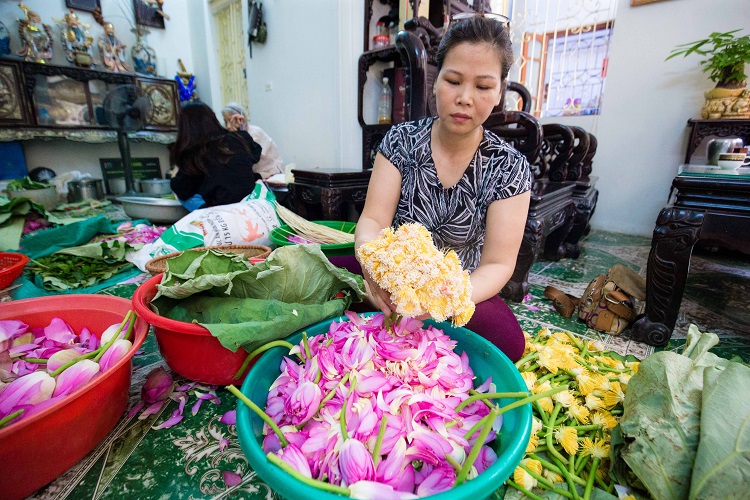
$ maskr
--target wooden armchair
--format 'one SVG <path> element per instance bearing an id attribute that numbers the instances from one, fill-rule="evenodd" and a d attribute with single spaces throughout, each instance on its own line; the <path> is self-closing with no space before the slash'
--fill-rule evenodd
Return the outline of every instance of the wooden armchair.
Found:
<path id="1" fill-rule="evenodd" d="M 597 139 L 593 134 L 587 133 L 588 144 L 586 152 L 580 163 L 580 175 L 576 181 L 576 186 L 573 193 L 573 199 L 576 206 L 576 211 L 572 227 L 564 242 L 564 253 L 566 257 L 577 259 L 580 254 L 580 239 L 590 231 L 590 221 L 595 209 L 598 199 L 598 191 L 595 187 L 598 178 L 591 175 L 593 159 L 597 149 Z"/>

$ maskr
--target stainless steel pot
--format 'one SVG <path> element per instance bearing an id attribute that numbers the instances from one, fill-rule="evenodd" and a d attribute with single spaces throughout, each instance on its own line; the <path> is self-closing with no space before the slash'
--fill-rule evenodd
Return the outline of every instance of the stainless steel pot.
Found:
<path id="1" fill-rule="evenodd" d="M 140 187 L 140 191 L 146 194 L 154 194 L 158 195 L 163 194 L 168 194 L 172 192 L 171 190 L 170 179 L 141 179 L 139 182 Z"/>
<path id="2" fill-rule="evenodd" d="M 723 153 L 731 152 L 732 149 L 737 148 L 743 148 L 743 139 L 739 137 L 730 137 L 728 138 L 716 138 L 710 139 L 707 143 L 707 161 L 708 165 L 718 165 L 719 155 Z"/>
<path id="3" fill-rule="evenodd" d="M 70 181 L 68 184 L 68 200 L 72 203 L 88 200 L 103 200 L 105 197 L 103 182 L 101 179 L 83 179 L 85 180 Z"/>

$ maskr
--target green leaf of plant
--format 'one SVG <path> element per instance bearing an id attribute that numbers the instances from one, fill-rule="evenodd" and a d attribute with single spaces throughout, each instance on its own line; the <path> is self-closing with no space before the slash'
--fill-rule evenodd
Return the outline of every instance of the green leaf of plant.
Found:
<path id="1" fill-rule="evenodd" d="M 165 297 L 179 299 L 188 297 L 197 293 L 210 290 L 214 295 L 226 295 L 231 292 L 233 279 L 238 275 L 249 272 L 250 267 L 249 263 L 237 254 L 222 253 L 211 250 L 204 251 L 192 250 L 186 250 L 181 255 L 166 260 L 166 271 L 161 284 L 156 285 L 158 290 L 153 301 Z"/>
<path id="2" fill-rule="evenodd" d="M 700 439 L 694 466 L 690 491 L 690 499 L 719 498 L 735 498 L 740 495 L 744 485 L 750 484 L 750 401 L 746 396 L 750 390 L 750 368 L 741 364 L 729 362 L 726 368 L 713 367 L 705 368 L 704 379 Z"/>
<path id="3" fill-rule="evenodd" d="M 197 322 L 208 329 L 224 346 L 234 352 L 242 346 L 248 353 L 268 342 L 286 337 L 292 333 L 311 324 L 341 315 L 349 302 L 345 299 L 337 299 L 318 304 L 287 303 L 275 300 L 266 300 L 246 298 L 218 297 L 210 297 L 202 295 L 197 295 L 183 300 L 175 307 L 164 315 L 168 318 L 186 322 Z"/>

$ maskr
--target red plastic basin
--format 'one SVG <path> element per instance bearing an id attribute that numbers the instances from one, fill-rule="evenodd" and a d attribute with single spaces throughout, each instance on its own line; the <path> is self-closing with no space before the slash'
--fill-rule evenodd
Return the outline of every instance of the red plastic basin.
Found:
<path id="1" fill-rule="evenodd" d="M 17 499 L 24 498 L 53 480 L 82 459 L 108 435 L 126 409 L 131 381 L 132 357 L 142 344 L 148 332 L 148 324 L 139 318 L 135 324 L 132 348 L 126 357 L 118 361 L 113 367 L 73 393 L 37 414 L 0 430 L 0 493 L 2 499 Z M 33 327 L 46 327 L 54 317 L 60 317 L 78 333 L 84 326 L 99 336 L 110 325 L 121 322 L 132 307 L 130 301 L 122 298 L 102 295 L 65 295 L 0 303 L 0 319 L 18 319 Z"/>
<path id="2" fill-rule="evenodd" d="M 165 361 L 172 370 L 183 377 L 202 383 L 220 385 L 238 384 L 242 382 L 248 370 L 240 378 L 234 379 L 235 373 L 239 370 L 247 355 L 246 351 L 238 349 L 235 353 L 226 348 L 202 325 L 173 320 L 156 314 L 150 307 L 150 303 L 157 292 L 156 285 L 162 280 L 162 273 L 151 278 L 138 287 L 133 297 L 133 305 L 138 315 L 153 326 L 160 352 Z"/>

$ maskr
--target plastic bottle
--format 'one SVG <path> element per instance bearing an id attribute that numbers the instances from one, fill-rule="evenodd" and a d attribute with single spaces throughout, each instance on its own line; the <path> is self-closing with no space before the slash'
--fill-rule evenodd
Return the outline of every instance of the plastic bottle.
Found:
<path id="1" fill-rule="evenodd" d="M 384 77 L 382 80 L 383 84 L 382 85 L 378 103 L 378 124 L 392 124 L 392 96 L 390 88 L 388 84 L 388 78 Z"/>

